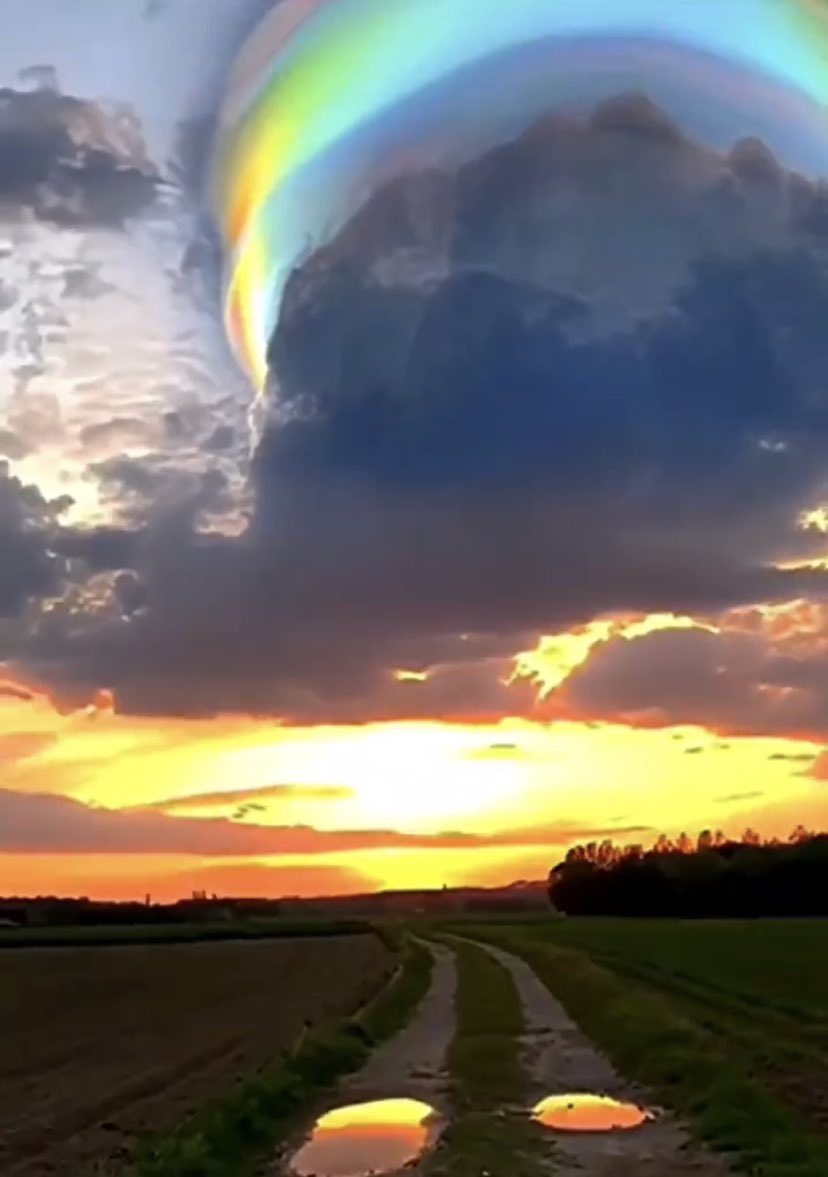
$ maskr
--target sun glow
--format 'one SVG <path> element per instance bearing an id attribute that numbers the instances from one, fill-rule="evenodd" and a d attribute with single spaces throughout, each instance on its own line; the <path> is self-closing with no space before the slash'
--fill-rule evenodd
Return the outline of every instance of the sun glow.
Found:
<path id="1" fill-rule="evenodd" d="M 59 710 L 45 693 L 10 678 L 0 684 L 0 765 L 9 797 L 63 795 L 84 806 L 74 817 L 120 810 L 141 822 L 163 816 L 163 849 L 142 851 L 113 857 L 103 852 L 82 856 L 60 853 L 65 818 L 49 834 L 50 853 L 37 853 L 35 837 L 26 856 L 4 856 L 0 828 L 0 866 L 17 885 L 99 895 L 186 894 L 196 885 L 233 893 L 306 893 L 539 877 L 571 842 L 610 837 L 621 843 L 708 827 L 741 830 L 749 824 L 764 834 L 786 836 L 799 820 L 816 827 L 825 824 L 824 786 L 815 767 L 821 744 L 802 740 L 726 736 L 701 727 L 644 728 L 591 721 L 510 719 L 492 723 L 390 722 L 300 728 L 244 716 L 199 720 L 144 718 L 120 714 L 107 692 L 75 710 Z M 223 830 L 274 831 L 259 852 L 212 857 L 176 849 L 175 830 L 206 819 L 220 845 Z M 574 635 L 571 650 L 583 649 L 584 635 Z M 764 624 L 787 622 L 781 613 Z"/>

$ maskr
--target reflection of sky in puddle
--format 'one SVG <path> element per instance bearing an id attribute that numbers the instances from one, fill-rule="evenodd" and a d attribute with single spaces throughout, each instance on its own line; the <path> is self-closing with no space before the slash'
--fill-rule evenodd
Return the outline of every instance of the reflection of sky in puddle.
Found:
<path id="1" fill-rule="evenodd" d="M 532 1117 L 543 1126 L 562 1131 L 606 1131 L 635 1128 L 654 1118 L 653 1113 L 630 1103 L 618 1101 L 609 1097 L 592 1094 L 566 1094 L 546 1097 L 533 1108 Z"/>
<path id="2" fill-rule="evenodd" d="M 428 1104 L 409 1099 L 388 1099 L 338 1108 L 318 1118 L 310 1138 L 294 1156 L 290 1168 L 299 1177 L 365 1177 L 399 1169 L 417 1157 L 433 1140 L 435 1134 L 436 1112 Z"/>

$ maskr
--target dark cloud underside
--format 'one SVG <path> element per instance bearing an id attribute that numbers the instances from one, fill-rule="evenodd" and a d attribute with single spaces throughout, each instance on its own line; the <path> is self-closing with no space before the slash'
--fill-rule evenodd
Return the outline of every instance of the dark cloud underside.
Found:
<path id="1" fill-rule="evenodd" d="M 486 717 L 533 710 L 534 692 L 507 684 L 512 656 L 543 632 L 555 633 L 607 613 L 679 612 L 708 617 L 748 605 L 824 596 L 826 573 L 792 565 L 823 553 L 824 536 L 796 521 L 826 493 L 828 425 L 828 199 L 824 190 L 780 169 L 760 144 L 745 144 L 724 158 L 686 140 L 643 100 L 627 96 L 581 122 L 546 119 L 520 139 L 449 175 L 429 173 L 405 177 L 376 192 L 353 222 L 293 275 L 269 353 L 279 390 L 253 465 L 255 504 L 248 531 L 236 538 L 205 534 L 195 527 L 199 511 L 222 500 L 221 486 L 202 486 L 180 507 L 150 514 L 134 538 L 60 536 L 60 551 L 87 543 L 82 565 L 129 573 L 130 606 L 92 612 L 77 601 L 30 619 L 6 639 L 5 654 L 57 678 L 66 689 L 110 685 L 128 710 L 195 713 L 232 708 L 309 721 L 431 715 Z M 805 708 L 759 709 L 775 731 L 795 721 L 819 724 L 823 667 L 789 663 L 774 649 L 691 631 L 602 648 L 565 689 L 571 707 L 618 715 L 659 706 L 672 717 L 740 726 L 755 701 L 755 670 L 769 684 L 810 693 Z M 121 462 L 105 468 L 108 479 L 131 488 L 140 518 L 151 469 Z M 398 681 L 395 668 L 427 672 L 423 682 Z M 120 569 L 110 567 L 118 543 L 124 543 Z M 28 592 L 46 595 L 32 571 Z M 733 659 L 724 679 L 714 668 Z"/>

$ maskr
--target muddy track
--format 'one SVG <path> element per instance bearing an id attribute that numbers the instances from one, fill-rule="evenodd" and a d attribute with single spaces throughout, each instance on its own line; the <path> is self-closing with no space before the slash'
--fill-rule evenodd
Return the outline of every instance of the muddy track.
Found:
<path id="1" fill-rule="evenodd" d="M 645 1106 L 652 1106 L 651 1094 L 619 1076 L 608 1059 L 587 1039 L 525 961 L 494 946 L 481 944 L 511 974 L 523 1005 L 527 1030 L 523 1042 L 524 1067 L 531 1077 L 538 1097 L 576 1092 L 603 1094 Z M 694 1143 L 679 1118 L 661 1111 L 655 1120 L 632 1131 L 556 1135 L 555 1177 L 721 1177 L 732 1172 L 725 1160 Z"/>
<path id="2" fill-rule="evenodd" d="M 362 1069 L 344 1079 L 322 1104 L 313 1110 L 297 1137 L 288 1142 L 277 1158 L 259 1172 L 270 1177 L 281 1177 L 290 1171 L 290 1157 L 310 1132 L 315 1117 L 334 1107 L 376 1100 L 403 1098 L 419 1100 L 432 1106 L 440 1114 L 447 1117 L 450 1109 L 449 1077 L 445 1067 L 446 1055 L 454 1033 L 454 1000 L 456 984 L 455 955 L 444 946 L 421 942 L 432 954 L 434 962 L 429 989 L 408 1024 L 397 1034 L 374 1051 Z M 385 1172 L 387 1177 L 416 1177 L 420 1167 L 408 1165 L 396 1175 Z"/>
<path id="3" fill-rule="evenodd" d="M 454 954 L 447 948 L 430 943 L 425 946 L 433 953 L 434 965 L 429 990 L 412 1019 L 402 1031 L 375 1051 L 363 1069 L 343 1083 L 339 1093 L 352 1102 L 385 1098 L 391 1096 L 418 1099 L 431 1104 L 441 1111 L 445 1110 L 448 1088 L 448 1076 L 445 1069 L 445 1057 L 454 1032 L 454 1000 L 456 981 Z"/>
<path id="4" fill-rule="evenodd" d="M 448 1121 L 451 1117 L 451 1085 L 444 1063 L 455 1029 L 454 1005 L 456 970 L 454 954 L 446 946 L 428 943 L 436 961 L 429 990 L 408 1026 L 374 1053 L 360 1072 L 345 1080 L 314 1114 L 347 1104 L 401 1097 L 418 1099 L 430 1104 Z M 488 944 L 477 944 L 509 972 L 523 1007 L 526 1030 L 522 1038 L 522 1063 L 531 1083 L 533 1100 L 549 1095 L 579 1092 L 601 1094 L 652 1108 L 651 1094 L 620 1076 L 607 1059 L 584 1035 L 524 960 Z M 678 1117 L 661 1110 L 654 1120 L 632 1131 L 548 1134 L 552 1155 L 548 1157 L 545 1140 L 534 1145 L 536 1171 L 549 1172 L 550 1177 L 725 1177 L 732 1172 L 723 1158 L 696 1145 Z M 304 1132 L 265 1170 L 270 1177 L 281 1177 L 290 1172 L 289 1158 L 304 1137 Z M 431 1171 L 432 1156 L 425 1154 L 417 1163 L 386 1177 L 423 1177 Z M 525 1106 L 501 1109 L 509 1115 L 520 1117 L 529 1110 Z M 451 1172 L 451 1153 L 442 1159 Z M 310 1114 L 304 1130 L 309 1131 L 314 1115 Z"/>

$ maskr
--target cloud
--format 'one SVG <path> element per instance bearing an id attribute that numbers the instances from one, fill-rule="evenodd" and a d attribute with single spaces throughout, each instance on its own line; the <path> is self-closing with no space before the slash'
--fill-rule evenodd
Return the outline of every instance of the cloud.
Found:
<path id="1" fill-rule="evenodd" d="M 375 881 L 365 874 L 350 866 L 327 864 L 306 864 L 270 866 L 258 863 L 246 864 L 214 865 L 154 878 L 152 886 L 155 898 L 165 893 L 176 897 L 189 894 L 196 889 L 229 897 L 351 895 L 375 890 Z"/>
<path id="2" fill-rule="evenodd" d="M 59 2 L 51 18 L 39 12 L 37 38 L 56 58 L 76 92 L 63 92 L 57 71 L 45 66 L 21 72 L 19 89 L 0 89 L 0 414 L 0 450 L 22 481 L 36 484 L 47 498 L 69 493 L 71 522 L 121 524 L 139 529 L 156 504 L 195 496 L 218 479 L 232 485 L 211 515 L 234 513 L 245 475 L 246 411 L 251 392 L 230 358 L 221 325 L 218 259 L 188 161 L 165 159 L 174 149 L 174 127 L 193 118 L 204 120 L 216 99 L 220 70 L 264 0 L 240 0 L 231 15 L 218 0 L 204 28 L 187 36 L 188 11 L 178 3 L 147 31 L 136 5 L 127 0 L 107 19 L 110 37 L 118 30 L 114 54 L 96 52 L 93 45 L 107 32 L 92 24 L 92 12 L 68 23 Z M 29 51 L 31 15 L 21 14 L 1 52 L 7 70 Z M 172 41 L 187 45 L 186 59 L 201 63 L 177 65 L 171 77 L 162 67 Z M 129 68 L 117 74 L 118 44 L 129 45 Z M 114 91 L 126 97 L 121 103 L 96 98 Z M 67 45 L 55 43 L 58 26 L 67 32 Z M 143 477 L 143 491 L 127 485 Z M 116 462 L 130 466 L 122 479 Z"/>
<path id="3" fill-rule="evenodd" d="M 429 716 L 473 718 L 541 714 L 532 684 L 511 678 L 516 651 L 601 615 L 661 612 L 707 617 L 740 607 L 825 595 L 826 572 L 800 565 L 824 551 L 823 533 L 797 524 L 828 486 L 828 410 L 822 390 L 828 367 L 824 328 L 828 305 L 821 189 L 781 170 L 769 156 L 754 168 L 749 144 L 725 157 L 704 150 L 667 126 L 646 102 L 627 97 L 582 120 L 545 119 L 518 140 L 453 173 L 404 176 L 376 192 L 349 226 L 293 274 L 269 354 L 279 385 L 253 465 L 250 525 L 237 537 L 206 531 L 202 490 L 171 491 L 182 503 L 147 502 L 170 483 L 149 457 L 97 470 L 131 504 L 123 525 L 139 531 L 129 562 L 134 608 L 91 609 L 75 602 L 34 617 L 8 641 L 7 653 L 73 690 L 107 684 L 127 710 L 203 714 L 230 708 L 305 722 Z M 718 639 L 694 630 L 602 645 L 547 705 L 589 716 L 655 713 L 740 729 L 750 718 L 760 671 L 779 692 L 806 669 L 772 658 L 744 633 Z M 778 732 L 806 717 L 767 688 L 754 719 Z M 398 667 L 415 670 L 423 681 L 399 681 Z M 617 179 L 625 199 L 609 199 Z M 732 670 L 717 675 L 723 653 Z"/>
<path id="4" fill-rule="evenodd" d="M 60 501 L 48 502 L 33 486 L 25 486 L 11 474 L 7 463 L 0 461 L 0 618 L 18 616 L 30 600 L 55 594 L 61 585 L 60 563 L 49 545 L 63 505 Z"/>
<path id="5" fill-rule="evenodd" d="M 4 767 L 37 755 L 53 745 L 57 740 L 57 733 L 46 731 L 23 731 L 0 734 L 0 766 Z"/>
<path id="6" fill-rule="evenodd" d="M 195 809 L 220 809 L 237 805 L 249 811 L 263 811 L 269 807 L 258 802 L 311 801 L 333 801 L 347 799 L 353 795 L 353 789 L 342 786 L 291 784 L 276 784 L 257 788 L 209 791 L 185 796 L 177 796 L 154 801 L 149 808 L 167 813 L 185 812 Z"/>
<path id="7" fill-rule="evenodd" d="M 810 769 L 806 770 L 806 774 L 814 779 L 819 781 L 828 780 L 828 752 L 823 752 L 816 757 L 811 765 Z"/>
<path id="8" fill-rule="evenodd" d="M 32 702 L 36 697 L 36 693 L 30 689 L 15 682 L 0 680 L 0 699 L 4 698 L 22 701 L 23 702 Z"/>
<path id="9" fill-rule="evenodd" d="M 758 735 L 779 735 L 818 740 L 826 731 L 828 708 L 828 664 L 818 633 L 804 648 L 796 631 L 774 633 L 772 624 L 763 632 L 734 627 L 726 614 L 717 630 L 706 627 L 668 628 L 633 637 L 618 635 L 593 646 L 589 658 L 548 696 L 549 713 L 664 726 L 695 724 L 723 732 Z M 811 760 L 815 753 L 773 753 L 770 760 Z"/>
<path id="10" fill-rule="evenodd" d="M 714 799 L 716 803 L 731 803 L 758 799 L 766 794 L 761 790 L 739 792 L 721 796 Z"/>
<path id="11" fill-rule="evenodd" d="M 62 94 L 54 71 L 44 70 L 33 80 L 38 84 L 35 90 L 0 89 L 0 209 L 8 216 L 10 211 L 26 211 L 41 220 L 63 225 L 116 225 L 146 210 L 156 197 L 158 174 L 148 158 L 139 122 L 135 115 L 123 108 L 107 107 Z"/>
<path id="12" fill-rule="evenodd" d="M 804 753 L 775 753 L 770 755 L 768 759 L 771 761 L 780 761 L 797 763 L 798 762 L 813 762 L 815 758 L 814 752 L 806 752 Z"/>
<path id="13" fill-rule="evenodd" d="M 11 430 L 0 427 L 0 458 L 19 459 L 25 456 L 28 448 L 18 436 Z"/>
<path id="14" fill-rule="evenodd" d="M 565 825 L 532 829 L 515 829 L 486 835 L 451 831 L 429 834 L 414 834 L 385 829 L 319 830 L 305 826 L 270 826 L 234 823 L 223 819 L 184 818 L 143 810 L 120 811 L 93 807 L 68 797 L 17 792 L 0 788 L 0 854 L 123 854 L 186 855 L 206 858 L 281 855 L 314 855 L 378 849 L 470 849 L 499 846 L 541 846 L 578 838 L 637 832 L 643 827 L 606 831 Z"/>

